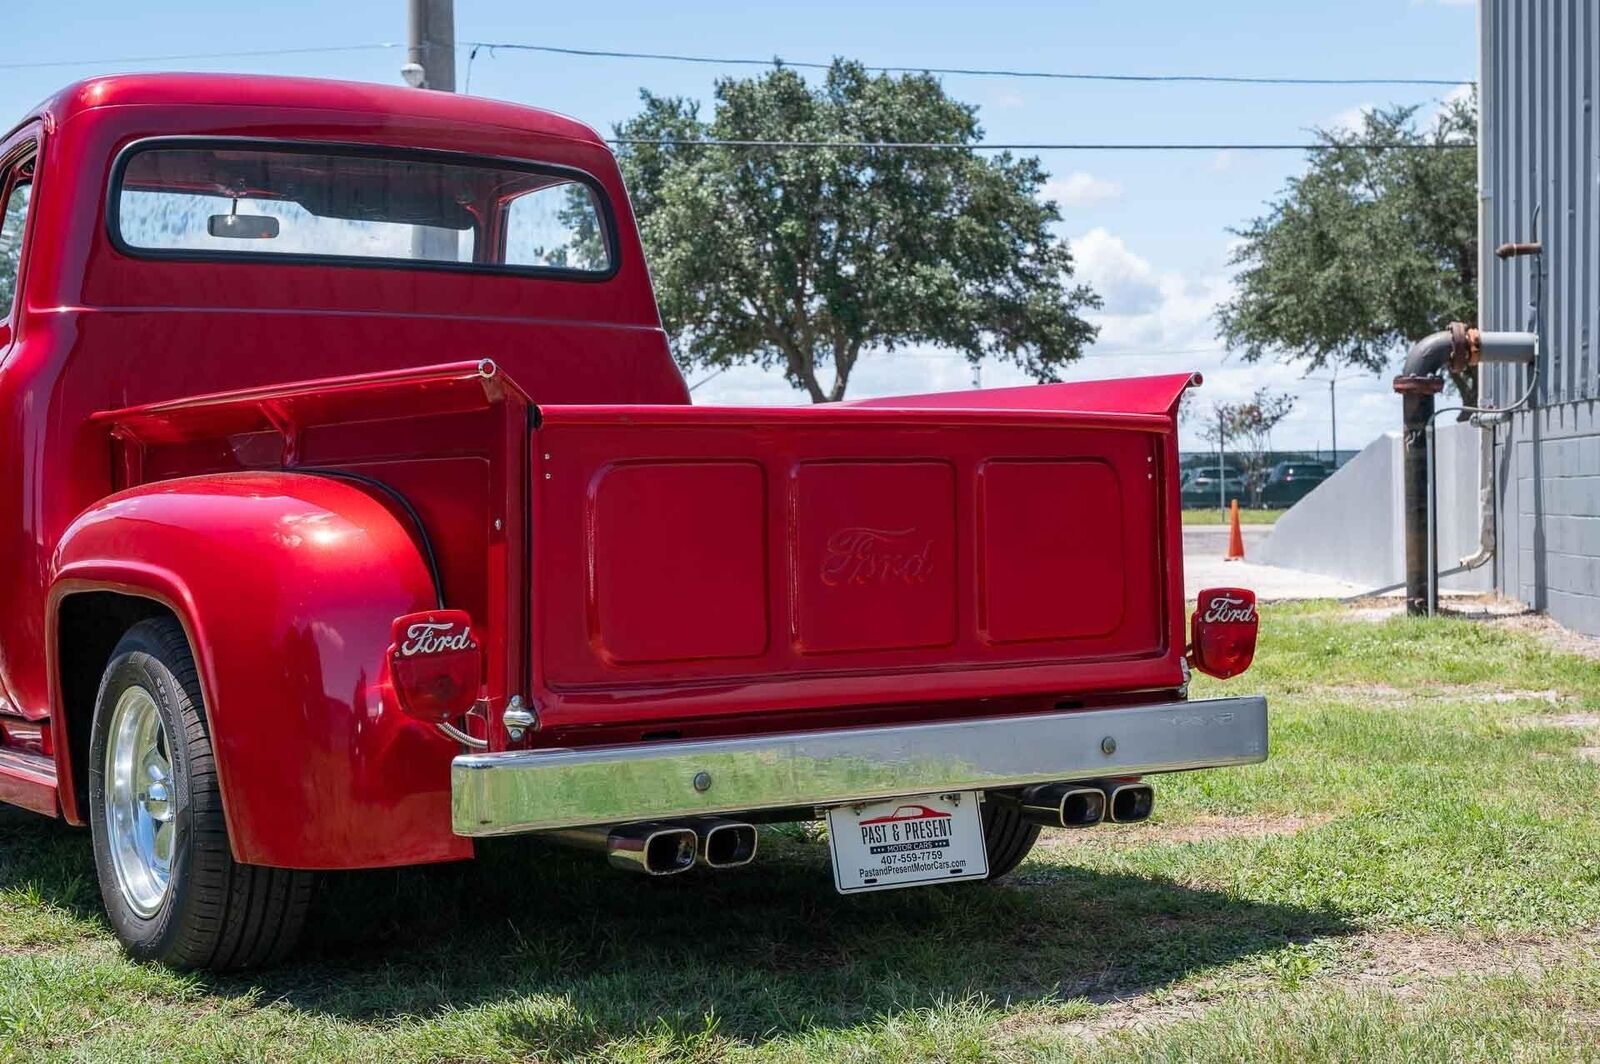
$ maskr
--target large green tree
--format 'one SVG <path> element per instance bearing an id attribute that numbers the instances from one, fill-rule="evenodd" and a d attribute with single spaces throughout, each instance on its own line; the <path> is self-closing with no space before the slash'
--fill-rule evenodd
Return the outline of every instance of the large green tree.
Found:
<path id="1" fill-rule="evenodd" d="M 1476 100 L 1450 100 L 1430 124 L 1420 126 L 1415 106 L 1367 111 L 1360 129 L 1317 131 L 1327 147 L 1311 152 L 1307 172 L 1291 181 L 1269 210 L 1236 234 L 1243 239 L 1232 260 L 1240 269 L 1236 296 L 1218 310 L 1219 334 L 1249 362 L 1270 356 L 1305 363 L 1308 369 L 1346 365 L 1379 374 L 1408 343 L 1455 320 L 1475 324 L 1477 277 L 1477 201 L 1475 156 Z M 1476 401 L 1476 380 L 1471 374 L 1459 374 L 1452 379 L 1469 404 Z"/>
<path id="2" fill-rule="evenodd" d="M 969 360 L 998 355 L 1040 380 L 1055 380 L 1097 332 L 1079 313 L 1100 303 L 1087 287 L 1072 283 L 1073 256 L 1051 229 L 1060 213 L 1038 195 L 1045 176 L 1036 159 L 949 149 L 802 148 L 710 146 L 699 141 L 905 142 L 974 145 L 982 141 L 975 108 L 950 98 L 932 76 L 870 76 L 860 64 L 836 61 L 816 87 L 782 66 L 754 78 L 721 80 L 715 87 L 715 117 L 705 121 L 696 102 L 643 93 L 643 112 L 617 127 L 620 159 L 636 208 L 664 319 L 683 365 L 719 368 L 746 363 L 778 368 L 815 402 L 841 400 L 861 356 L 919 342 L 963 352 Z"/>

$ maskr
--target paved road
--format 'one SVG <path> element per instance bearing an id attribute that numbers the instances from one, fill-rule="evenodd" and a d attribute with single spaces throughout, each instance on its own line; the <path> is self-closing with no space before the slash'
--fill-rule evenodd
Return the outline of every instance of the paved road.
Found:
<path id="1" fill-rule="evenodd" d="M 1245 561 L 1225 562 L 1228 540 L 1228 526 L 1185 526 L 1184 533 L 1186 595 L 1192 599 L 1201 588 L 1213 586 L 1238 586 L 1254 590 L 1259 599 L 1266 601 L 1296 599 L 1349 597 L 1367 591 L 1365 587 L 1327 576 L 1255 563 L 1251 560 L 1270 534 L 1270 526 L 1243 526 Z"/>

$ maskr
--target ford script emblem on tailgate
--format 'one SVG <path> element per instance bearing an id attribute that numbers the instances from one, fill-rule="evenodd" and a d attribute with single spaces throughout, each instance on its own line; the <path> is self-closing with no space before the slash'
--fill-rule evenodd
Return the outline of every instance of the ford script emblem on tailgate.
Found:
<path id="1" fill-rule="evenodd" d="M 879 585 L 897 582 L 913 585 L 927 582 L 932 570 L 932 539 L 917 542 L 916 529 L 887 530 L 864 527 L 852 527 L 840 530 L 829 537 L 820 572 L 821 581 L 830 587 Z"/>

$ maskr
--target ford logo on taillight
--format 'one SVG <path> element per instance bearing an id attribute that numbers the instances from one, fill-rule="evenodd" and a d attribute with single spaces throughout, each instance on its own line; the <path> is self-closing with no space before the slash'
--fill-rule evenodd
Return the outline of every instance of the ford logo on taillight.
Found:
<path id="1" fill-rule="evenodd" d="M 1247 670 L 1253 659 L 1258 635 L 1258 616 L 1254 591 L 1238 588 L 1212 588 L 1200 591 L 1191 624 L 1190 662 L 1196 670 L 1223 680 Z"/>
<path id="2" fill-rule="evenodd" d="M 482 653 L 468 613 L 457 610 L 436 610 L 395 618 L 392 628 L 392 640 L 388 658 L 390 684 L 399 707 L 410 716 L 436 723 L 448 722 L 466 713 L 478 699 L 482 680 Z"/>

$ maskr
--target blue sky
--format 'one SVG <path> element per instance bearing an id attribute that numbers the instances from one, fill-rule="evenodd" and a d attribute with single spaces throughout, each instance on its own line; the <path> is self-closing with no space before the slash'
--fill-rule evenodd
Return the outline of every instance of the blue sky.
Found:
<path id="1" fill-rule="evenodd" d="M 1065 0 L 1055 3 L 836 2 L 766 5 L 711 2 L 574 4 L 456 0 L 460 40 L 523 42 L 585 48 L 822 60 L 839 55 L 887 64 L 1119 72 L 1454 78 L 1476 77 L 1476 7 L 1470 0 Z M 1158 154 L 1049 152 L 1042 155 L 1084 278 L 1105 296 L 1101 339 L 1071 375 L 1086 378 L 1199 369 L 1207 376 L 1199 407 L 1269 384 L 1301 394 L 1300 407 L 1274 438 L 1279 446 L 1328 446 L 1327 386 L 1302 381 L 1296 366 L 1241 366 L 1216 344 L 1211 309 L 1229 291 L 1229 230 L 1254 216 L 1303 162 L 1295 153 Z M 12 0 L 0 38 L 0 119 L 4 126 L 64 83 L 89 74 L 136 69 L 229 70 L 396 82 L 404 50 L 375 48 L 318 54 L 164 62 L 99 62 L 149 55 L 405 42 L 405 0 L 281 0 L 248 9 L 192 0 L 72 0 L 67 4 Z M 948 76 L 947 91 L 978 106 L 989 139 L 999 141 L 1297 141 L 1309 127 L 1349 121 L 1373 104 L 1418 103 L 1432 108 L 1446 89 L 1402 86 L 1280 87 L 1097 84 Z M 737 68 L 484 50 L 471 65 L 471 92 L 559 110 L 604 129 L 636 110 L 638 89 L 708 98 L 716 77 L 752 71 Z M 962 387 L 972 374 L 961 358 L 930 350 L 865 360 L 851 383 L 852 396 Z M 1397 425 L 1400 411 L 1384 376 L 1339 383 L 1340 444 L 1349 448 Z M 699 401 L 747 403 L 799 402 L 783 381 L 753 370 L 727 373 L 696 391 Z M 1009 367 L 985 365 L 984 384 L 1020 383 Z M 73 65 L 6 69 L 6 64 L 56 62 Z M 464 49 L 457 81 L 467 75 Z"/>

